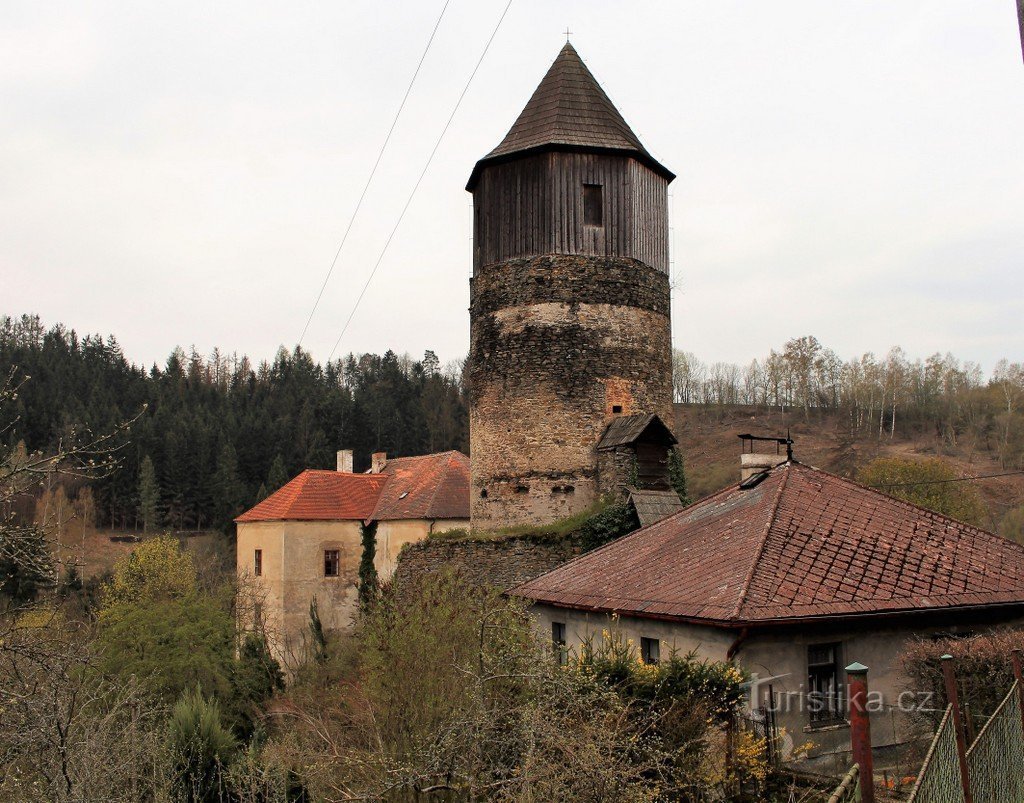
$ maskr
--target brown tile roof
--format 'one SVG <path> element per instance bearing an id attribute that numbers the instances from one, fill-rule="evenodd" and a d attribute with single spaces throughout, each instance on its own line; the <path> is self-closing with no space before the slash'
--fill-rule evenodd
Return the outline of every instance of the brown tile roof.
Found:
<path id="1" fill-rule="evenodd" d="M 676 491 L 668 491 L 645 489 L 630 489 L 629 491 L 629 499 L 636 511 L 641 526 L 647 526 L 656 522 L 683 509 L 683 505 Z"/>
<path id="2" fill-rule="evenodd" d="M 514 155 L 551 149 L 601 150 L 629 153 L 669 180 L 675 176 L 652 157 L 626 122 L 571 45 L 567 42 L 501 143 L 477 163 L 467 186 L 471 191 L 482 166 Z"/>
<path id="3" fill-rule="evenodd" d="M 375 520 L 418 519 L 469 519 L 470 479 L 469 458 L 456 450 L 424 456 L 388 459 L 382 474 L 389 477 L 371 517 Z"/>
<path id="4" fill-rule="evenodd" d="M 237 518 L 236 522 L 288 520 L 383 520 L 406 519 L 469 519 L 469 458 L 456 451 L 421 456 L 389 459 L 380 474 L 357 474 L 317 470 L 306 470 L 267 498 Z"/>
<path id="5" fill-rule="evenodd" d="M 746 490 L 734 485 L 672 516 L 574 560 L 515 589 L 513 593 L 543 602 L 584 609 L 737 625 L 833 616 L 839 617 L 991 604 L 1024 603 L 1024 546 L 814 468 L 787 462 L 770 471 L 762 482 Z"/>
<path id="6" fill-rule="evenodd" d="M 385 475 L 353 474 L 322 470 L 306 470 L 258 504 L 235 519 L 236 522 L 247 522 L 285 520 L 362 520 L 368 518 L 372 513 L 387 479 Z"/>

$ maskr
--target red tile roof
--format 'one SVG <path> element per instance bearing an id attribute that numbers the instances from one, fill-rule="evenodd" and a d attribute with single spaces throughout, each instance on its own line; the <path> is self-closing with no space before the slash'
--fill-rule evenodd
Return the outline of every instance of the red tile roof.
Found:
<path id="1" fill-rule="evenodd" d="M 574 560 L 513 590 L 515 594 L 542 602 L 574 608 L 737 625 L 833 616 L 839 617 L 991 604 L 1024 603 L 1024 546 L 820 470 L 796 463 L 785 463 L 770 471 L 764 480 L 748 490 L 734 485 L 665 519 Z"/>
<path id="2" fill-rule="evenodd" d="M 388 459 L 382 475 L 389 477 L 371 517 L 375 520 L 420 519 L 468 519 L 470 487 L 469 458 L 456 450 L 442 453 L 413 457 Z"/>
<path id="3" fill-rule="evenodd" d="M 423 456 L 389 459 L 380 474 L 357 474 L 320 470 L 306 470 L 261 502 L 234 520 L 240 522 L 287 520 L 380 520 L 409 519 L 469 519 L 469 458 L 456 451 Z"/>
<path id="4" fill-rule="evenodd" d="M 236 518 L 236 522 L 270 521 L 277 520 L 360 520 L 369 518 L 387 481 L 387 477 L 379 474 L 352 474 L 326 470 L 306 470 L 252 508 Z"/>

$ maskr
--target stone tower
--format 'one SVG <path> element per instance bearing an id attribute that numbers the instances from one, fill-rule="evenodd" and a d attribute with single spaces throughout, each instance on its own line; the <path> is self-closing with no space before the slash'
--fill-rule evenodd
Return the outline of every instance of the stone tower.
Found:
<path id="1" fill-rule="evenodd" d="M 473 528 L 485 529 L 516 524 L 543 524 L 585 509 L 623 477 L 601 476 L 598 445 L 613 418 L 653 413 L 671 427 L 671 353 L 667 186 L 675 176 L 649 154 L 568 42 L 502 142 L 476 164 L 467 186 L 474 200 L 474 263 L 471 284 L 471 343 L 467 376 L 469 385 Z"/>

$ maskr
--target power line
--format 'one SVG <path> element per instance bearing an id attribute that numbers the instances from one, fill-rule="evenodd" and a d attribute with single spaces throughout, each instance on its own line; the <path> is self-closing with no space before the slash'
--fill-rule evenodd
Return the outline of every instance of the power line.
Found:
<path id="1" fill-rule="evenodd" d="M 446 0 L 431 32 L 425 47 L 378 153 L 375 161 L 349 220 L 338 248 L 332 261 L 299 339 L 298 343 L 300 347 L 305 336 L 344 246 L 351 229 L 393 133 L 422 65 L 434 39 L 442 19 L 449 4 L 450 0 Z"/>
<path id="2" fill-rule="evenodd" d="M 428 157 L 423 169 L 419 175 L 402 210 L 356 300 L 354 305 L 328 358 L 328 363 L 332 359 L 353 318 L 403 219 L 441 143 L 453 120 L 513 1 L 508 0 L 469 77 Z"/>
<path id="3" fill-rule="evenodd" d="M 873 484 L 871 487 L 880 488 L 889 488 L 936 484 L 941 484 L 971 481 L 1009 476 L 1022 475 L 1024 471 L 1009 471 L 1000 473 L 957 478 L 911 482 Z"/>

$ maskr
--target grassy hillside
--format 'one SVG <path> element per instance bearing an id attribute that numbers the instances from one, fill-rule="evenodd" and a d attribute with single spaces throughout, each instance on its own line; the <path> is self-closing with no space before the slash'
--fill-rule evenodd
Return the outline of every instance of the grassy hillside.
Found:
<path id="1" fill-rule="evenodd" d="M 949 462 L 962 477 L 1005 472 L 994 453 L 962 448 L 953 450 L 932 435 L 897 436 L 893 439 L 855 438 L 850 436 L 839 412 L 813 412 L 808 422 L 801 411 L 782 413 L 752 406 L 694 405 L 676 404 L 675 409 L 675 428 L 685 460 L 691 497 L 698 499 L 738 480 L 741 444 L 737 436 L 744 433 L 772 436 L 785 436 L 788 427 L 794 440 L 794 457 L 802 462 L 851 478 L 858 468 L 879 457 L 940 457 Z M 980 480 L 975 483 L 989 512 L 988 528 L 994 529 L 1006 511 L 1024 503 L 1024 473 L 1011 476 Z"/>

